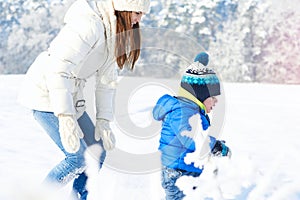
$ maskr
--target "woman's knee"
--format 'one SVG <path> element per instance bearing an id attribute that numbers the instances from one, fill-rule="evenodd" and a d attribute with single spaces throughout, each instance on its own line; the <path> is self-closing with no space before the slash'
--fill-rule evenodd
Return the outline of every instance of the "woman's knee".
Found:
<path id="1" fill-rule="evenodd" d="M 71 155 L 68 155 L 65 159 L 65 161 L 74 166 L 78 168 L 84 167 L 85 165 L 85 160 L 83 154 L 75 154 Z"/>

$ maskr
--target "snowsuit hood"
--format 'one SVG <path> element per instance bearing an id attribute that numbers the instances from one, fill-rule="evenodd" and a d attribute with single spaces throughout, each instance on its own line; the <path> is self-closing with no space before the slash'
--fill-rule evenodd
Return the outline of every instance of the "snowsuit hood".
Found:
<path id="1" fill-rule="evenodd" d="M 159 121 L 163 119 L 166 115 L 174 109 L 178 108 L 180 105 L 178 104 L 178 100 L 176 98 L 172 98 L 172 97 L 168 95 L 163 95 L 158 101 L 156 105 L 153 110 L 153 115 L 154 119 L 155 119 Z"/>

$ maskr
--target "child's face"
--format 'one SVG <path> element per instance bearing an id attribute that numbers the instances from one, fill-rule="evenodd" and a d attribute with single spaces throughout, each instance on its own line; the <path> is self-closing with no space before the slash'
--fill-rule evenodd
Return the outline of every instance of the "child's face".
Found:
<path id="1" fill-rule="evenodd" d="M 212 96 L 214 97 L 210 97 L 205 100 L 204 100 L 203 104 L 205 105 L 207 113 L 210 113 L 213 108 L 218 101 L 216 97 Z"/>

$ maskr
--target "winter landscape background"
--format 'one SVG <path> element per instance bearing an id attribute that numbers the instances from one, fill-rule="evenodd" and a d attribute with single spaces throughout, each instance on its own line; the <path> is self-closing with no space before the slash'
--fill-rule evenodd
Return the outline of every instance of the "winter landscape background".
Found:
<path id="1" fill-rule="evenodd" d="M 246 0 L 242 1 L 234 0 L 191 0 L 187 1 L 179 0 L 151 0 L 151 11 L 143 17 L 142 27 L 149 27 L 170 30 L 194 39 L 194 41 L 205 48 L 210 54 L 215 66 L 219 68 L 223 80 L 234 82 L 299 83 L 300 69 L 299 45 L 300 31 L 300 15 L 298 11 L 300 0 Z M 0 73 L 5 74 L 25 73 L 32 62 L 40 51 L 46 49 L 53 38 L 63 25 L 63 18 L 66 10 L 74 0 L 0 0 Z M 178 70 L 184 68 L 186 63 L 173 55 L 157 49 L 153 51 L 142 51 L 140 62 L 164 63 Z M 152 39 L 146 42 L 155 44 L 165 42 L 165 46 L 178 46 L 185 41 L 169 38 L 169 33 L 165 31 L 158 34 L 145 35 L 144 39 Z M 146 66 L 142 66 L 131 75 L 161 75 L 161 69 L 149 70 Z M 165 41 L 160 39 L 161 37 L 170 39 Z M 190 58 L 194 56 L 195 52 L 191 52 Z M 166 72 L 165 76 L 170 75 Z"/>
<path id="2" fill-rule="evenodd" d="M 266 0 L 215 0 L 209 1 L 151 0 L 151 13 L 143 17 L 142 25 L 148 29 L 143 30 L 146 47 L 157 47 L 144 49 L 136 69 L 132 74 L 126 72 L 122 75 L 156 78 L 163 78 L 167 82 L 171 79 L 180 80 L 178 76 L 198 51 L 199 46 L 210 53 L 211 65 L 215 67 L 223 82 L 225 98 L 225 117 L 221 135 L 233 152 L 232 159 L 219 159 L 209 163 L 205 172 L 199 179 L 192 180 L 180 179 L 178 184 L 188 195 L 186 199 L 245 200 L 300 200 L 300 182 L 298 154 L 300 147 L 299 139 L 300 103 L 300 55 L 300 27 L 299 0 L 276 1 Z M 69 197 L 71 185 L 67 185 L 64 189 L 55 192 L 51 189 L 41 188 L 40 184 L 49 170 L 64 157 L 36 122 L 29 111 L 15 101 L 26 71 L 39 52 L 44 50 L 62 26 L 63 13 L 74 0 L 17 0 L 0 0 L 0 136 L 0 174 L 1 200 L 41 200 L 52 199 L 65 200 Z M 102 199 L 109 200 L 118 200 L 123 199 L 138 200 L 142 199 L 159 200 L 164 196 L 160 183 L 159 171 L 155 170 L 147 173 L 133 174 L 115 170 L 105 164 L 100 173 L 93 171 L 89 180 L 90 200 Z M 151 109 L 158 97 L 168 91 L 163 87 L 150 88 L 138 87 L 140 94 L 131 96 L 127 110 L 133 123 L 138 126 L 145 127 L 154 122 L 151 116 Z M 112 126 L 117 138 L 117 147 L 129 152 L 139 152 L 141 155 L 157 151 L 159 135 L 154 135 L 151 139 L 139 140 L 127 137 L 113 122 Z M 217 165 L 219 170 L 218 177 L 213 177 L 211 171 Z M 190 191 L 191 183 L 199 185 L 198 190 Z"/>

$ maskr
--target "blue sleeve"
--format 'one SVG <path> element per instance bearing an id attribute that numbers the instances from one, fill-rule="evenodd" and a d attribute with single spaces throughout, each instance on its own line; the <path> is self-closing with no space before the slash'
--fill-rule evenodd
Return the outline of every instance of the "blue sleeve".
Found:
<path id="1" fill-rule="evenodd" d="M 215 147 L 216 141 L 217 141 L 215 137 L 211 136 L 209 136 L 210 140 L 210 143 L 209 144 L 211 149 L 213 149 L 214 145 Z"/>

